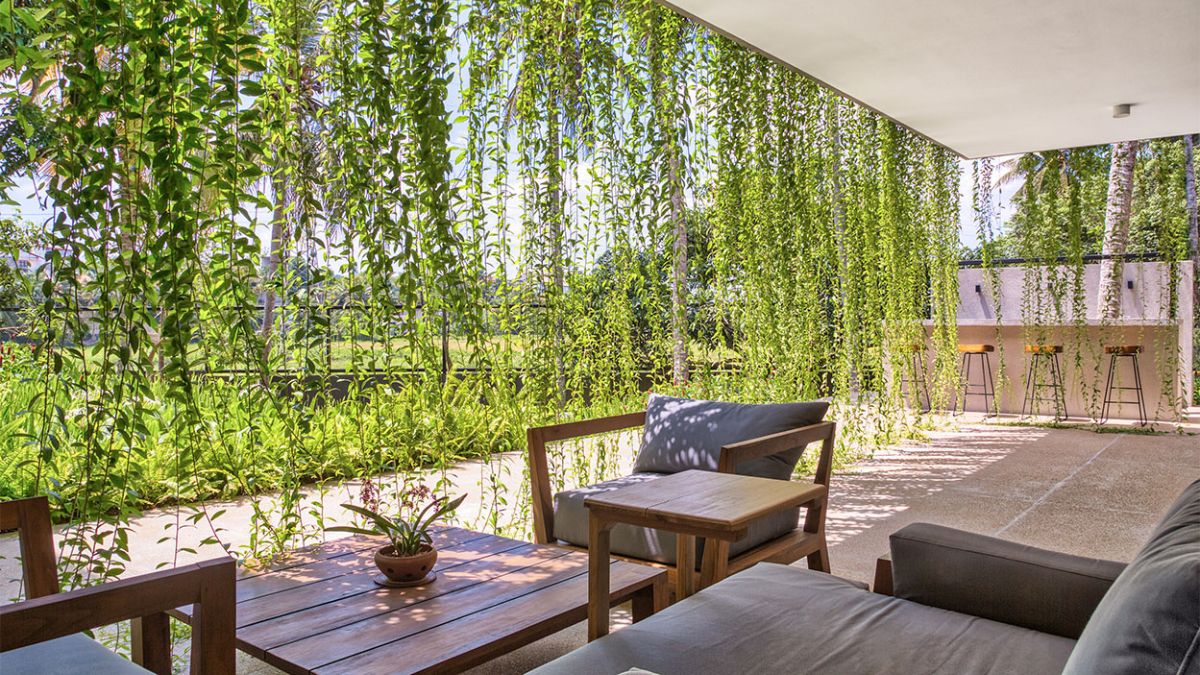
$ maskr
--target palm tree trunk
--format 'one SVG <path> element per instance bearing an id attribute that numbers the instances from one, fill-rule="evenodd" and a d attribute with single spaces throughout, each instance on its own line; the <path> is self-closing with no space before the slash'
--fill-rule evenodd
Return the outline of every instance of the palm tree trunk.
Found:
<path id="1" fill-rule="evenodd" d="M 1102 252 L 1105 257 L 1101 262 L 1098 302 L 1101 319 L 1117 319 L 1120 314 L 1121 287 L 1123 264 L 1119 257 L 1125 253 L 1127 248 L 1135 161 L 1138 148 L 1138 141 L 1127 141 L 1113 144 L 1112 151 L 1105 222 L 1105 230 Z"/>
<path id="2" fill-rule="evenodd" d="M 665 175 L 670 224 L 673 242 L 670 259 L 671 267 L 669 284 L 670 296 L 670 324 L 672 339 L 672 382 L 677 385 L 685 384 L 689 378 L 688 349 L 687 308 L 688 239 L 683 181 L 681 164 L 682 138 L 677 126 L 678 109 L 675 88 L 668 78 L 667 64 L 660 45 L 660 32 L 655 27 L 650 34 L 651 45 L 650 54 L 651 86 L 656 132 L 662 136 L 665 158 Z"/>
<path id="3" fill-rule="evenodd" d="M 671 320 L 673 351 L 673 382 L 677 385 L 686 383 L 689 376 L 688 367 L 687 320 L 686 304 L 687 300 L 688 238 L 682 181 L 680 175 L 678 151 L 671 151 L 668 163 L 668 180 L 670 195 L 670 209 L 674 239 L 673 247 L 671 285 Z"/>
<path id="4" fill-rule="evenodd" d="M 552 288 L 551 310 L 553 319 L 553 338 L 556 388 L 560 405 L 566 406 L 567 392 L 564 352 L 565 348 L 563 310 L 562 304 L 565 293 L 564 255 L 563 244 L 563 219 L 561 163 L 562 159 L 561 122 L 557 111 L 551 110 L 548 115 L 547 146 L 549 163 L 548 172 L 548 205 L 545 225 L 550 246 L 550 273 Z"/>
<path id="5" fill-rule="evenodd" d="M 857 348 L 857 337 L 853 329 L 854 321 L 847 319 L 846 315 L 849 311 L 849 299 L 847 293 L 850 284 L 849 273 L 849 259 L 846 239 L 847 235 L 842 190 L 842 176 L 840 122 L 839 116 L 841 109 L 840 100 L 835 98 L 832 104 L 830 138 L 833 155 L 830 175 L 831 181 L 832 215 L 838 252 L 839 295 L 843 317 L 842 324 L 844 330 L 843 341 L 852 354 Z M 852 400 L 857 400 L 859 388 L 859 377 L 856 363 L 852 358 L 848 365 L 848 388 Z"/>
<path id="6" fill-rule="evenodd" d="M 263 359 L 268 362 L 271 352 L 271 339 L 277 298 L 273 286 L 278 269 L 281 265 L 284 240 L 284 227 L 286 215 L 285 192 L 281 179 L 272 179 L 272 190 L 274 202 L 273 220 L 268 255 L 264 262 L 262 280 L 264 291 L 263 323 L 260 330 L 263 346 Z"/>
<path id="7" fill-rule="evenodd" d="M 1200 136 L 1186 135 L 1184 139 L 1185 157 L 1186 206 L 1189 223 L 1189 251 L 1192 262 L 1193 284 L 1192 309 L 1193 313 L 1193 368 L 1200 369 L 1200 308 L 1196 307 L 1200 299 L 1200 232 L 1198 232 L 1198 212 L 1194 149 L 1195 142 Z"/>

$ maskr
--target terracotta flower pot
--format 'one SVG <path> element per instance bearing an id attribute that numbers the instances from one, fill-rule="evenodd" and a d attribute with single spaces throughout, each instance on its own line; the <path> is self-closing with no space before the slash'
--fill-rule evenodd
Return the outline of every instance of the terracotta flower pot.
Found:
<path id="1" fill-rule="evenodd" d="M 391 581 L 401 583 L 418 581 L 424 579 L 434 567 L 438 557 L 437 549 L 425 543 L 418 554 L 410 556 L 395 556 L 393 546 L 386 546 L 376 551 L 374 557 L 375 563 L 382 573 Z"/>

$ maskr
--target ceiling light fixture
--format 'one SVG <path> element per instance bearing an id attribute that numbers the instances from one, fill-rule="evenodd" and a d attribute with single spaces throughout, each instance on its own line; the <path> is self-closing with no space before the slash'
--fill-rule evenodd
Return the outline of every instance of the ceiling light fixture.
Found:
<path id="1" fill-rule="evenodd" d="M 1130 115 L 1132 104 L 1126 103 L 1113 105 L 1112 114 L 1113 118 L 1124 118 Z"/>

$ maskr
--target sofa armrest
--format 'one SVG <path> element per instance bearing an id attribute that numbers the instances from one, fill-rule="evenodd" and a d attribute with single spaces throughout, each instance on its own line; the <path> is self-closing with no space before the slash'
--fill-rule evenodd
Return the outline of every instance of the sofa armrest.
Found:
<path id="1" fill-rule="evenodd" d="M 924 604 L 1075 639 L 1079 636 L 1095 608 L 1124 567 L 1123 563 L 1064 554 L 991 537 L 926 523 L 915 523 L 900 530 L 890 536 L 893 594 L 897 597 Z"/>
<path id="2" fill-rule="evenodd" d="M 881 556 L 877 559 L 871 591 L 880 594 L 889 596 L 894 595 L 892 563 L 890 553 Z"/>

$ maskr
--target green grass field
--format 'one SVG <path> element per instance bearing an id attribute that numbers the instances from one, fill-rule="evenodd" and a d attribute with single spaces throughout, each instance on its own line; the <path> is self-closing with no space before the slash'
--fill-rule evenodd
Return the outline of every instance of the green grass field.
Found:
<path id="1" fill-rule="evenodd" d="M 357 340 L 347 339 L 318 340 L 307 346 L 291 341 L 274 353 L 279 360 L 272 370 L 301 370 L 307 360 L 334 371 L 358 369 L 366 371 L 395 369 L 420 368 L 424 364 L 435 369 L 440 367 L 442 343 L 439 337 L 425 343 L 424 349 L 415 348 L 407 339 L 395 339 L 389 344 L 378 340 L 362 339 Z M 451 365 L 456 368 L 477 368 L 497 364 L 520 369 L 528 365 L 530 340 L 522 336 L 503 335 L 493 337 L 478 345 L 471 345 L 466 338 L 452 336 L 447 343 Z M 692 369 L 725 364 L 739 360 L 735 351 L 721 347 L 713 348 L 693 342 L 689 347 Z M 204 345 L 198 342 L 193 344 L 192 358 L 198 370 L 208 361 L 217 370 L 241 370 L 256 366 L 243 360 L 206 354 Z M 94 345 L 84 350 L 85 358 L 94 362 L 101 357 L 101 347 Z"/>

